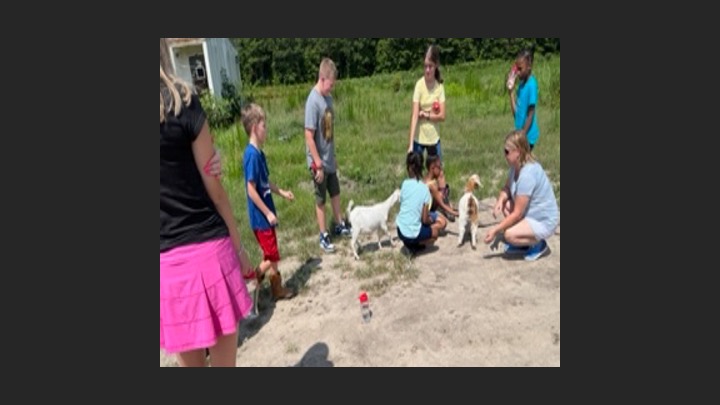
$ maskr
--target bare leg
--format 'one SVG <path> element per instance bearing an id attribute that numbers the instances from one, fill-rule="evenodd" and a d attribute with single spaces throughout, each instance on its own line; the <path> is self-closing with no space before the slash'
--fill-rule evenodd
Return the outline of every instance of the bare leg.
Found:
<path id="1" fill-rule="evenodd" d="M 340 200 L 340 196 L 339 194 L 331 198 L 331 204 L 336 224 L 340 224 L 343 221 L 341 215 Z"/>
<path id="2" fill-rule="evenodd" d="M 323 204 L 316 204 L 315 209 L 316 207 L 316 216 L 320 232 L 321 233 L 325 233 L 326 231 L 325 214 L 325 205 Z"/>
<path id="3" fill-rule="evenodd" d="M 515 246 L 529 246 L 537 243 L 540 241 L 535 236 L 527 220 L 523 219 L 515 225 L 508 229 L 504 233 L 504 237 L 507 242 Z"/>
<path id="4" fill-rule="evenodd" d="M 268 260 L 266 261 L 264 261 L 263 264 L 266 262 L 268 263 L 267 269 L 268 271 L 268 276 L 272 276 L 278 272 L 277 267 L 278 269 L 278 265 L 277 262 L 273 263 Z"/>
<path id="5" fill-rule="evenodd" d="M 236 367 L 237 345 L 237 330 L 235 332 L 229 335 L 225 335 L 218 338 L 217 342 L 213 347 L 209 348 L 210 354 L 210 362 L 212 367 Z"/>
<path id="6" fill-rule="evenodd" d="M 437 219 L 433 225 L 437 224 L 439 226 L 439 230 L 444 230 L 446 227 L 448 222 L 444 215 L 438 211 Z"/>
<path id="7" fill-rule="evenodd" d="M 206 367 L 205 349 L 190 350 L 192 351 L 181 352 L 176 355 L 180 367 Z"/>
<path id="8" fill-rule="evenodd" d="M 431 236 L 430 238 L 426 240 L 421 242 L 421 244 L 428 246 L 434 244 L 438 237 L 439 233 L 442 229 L 440 224 L 436 221 L 435 223 L 431 224 Z"/>
<path id="9" fill-rule="evenodd" d="M 259 270 L 261 275 L 264 276 L 267 271 L 272 267 L 272 262 L 268 260 L 263 260 L 258 267 Z"/>

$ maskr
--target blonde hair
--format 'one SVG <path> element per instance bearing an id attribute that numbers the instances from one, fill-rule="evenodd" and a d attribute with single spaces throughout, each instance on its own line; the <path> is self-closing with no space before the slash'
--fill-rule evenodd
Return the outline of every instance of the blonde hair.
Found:
<path id="1" fill-rule="evenodd" d="M 337 79 L 337 69 L 335 63 L 329 58 L 326 57 L 322 59 L 319 68 L 319 78 L 333 79 Z"/>
<path id="2" fill-rule="evenodd" d="M 252 127 L 265 119 L 265 114 L 262 108 L 258 105 L 254 103 L 250 103 L 245 106 L 242 110 L 241 114 L 241 118 L 243 126 L 249 138 L 251 135 Z"/>
<path id="3" fill-rule="evenodd" d="M 160 38 L 160 123 L 164 122 L 167 114 L 172 112 L 175 116 L 179 115 L 183 105 L 187 106 L 191 103 L 192 88 L 185 82 L 172 74 L 172 65 L 169 58 L 168 46 L 165 38 Z"/>
<path id="4" fill-rule="evenodd" d="M 505 143 L 510 142 L 513 146 L 519 153 L 519 159 L 518 159 L 520 167 L 522 167 L 526 164 L 531 162 L 535 162 L 536 160 L 531 150 L 526 136 L 522 131 L 518 130 L 514 130 L 506 135 Z"/>

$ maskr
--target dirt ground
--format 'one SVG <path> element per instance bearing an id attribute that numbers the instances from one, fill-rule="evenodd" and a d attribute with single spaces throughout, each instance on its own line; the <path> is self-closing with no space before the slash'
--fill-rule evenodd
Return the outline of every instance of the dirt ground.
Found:
<path id="1" fill-rule="evenodd" d="M 358 298 L 362 281 L 352 276 L 354 263 L 348 242 L 339 245 L 335 254 L 324 254 L 318 249 L 317 255 L 305 264 L 289 258 L 280 262 L 280 270 L 285 280 L 302 281 L 301 294 L 290 300 L 272 302 L 267 287 L 260 291 L 260 317 L 241 322 L 237 363 L 238 367 L 261 366 L 341 367 L 406 366 L 560 366 L 560 226 L 548 241 L 551 253 L 534 262 L 504 256 L 500 250 L 492 251 L 482 241 L 488 226 L 497 222 L 487 210 L 481 213 L 477 250 L 472 249 L 467 235 L 464 245 L 457 247 L 457 223 L 449 223 L 446 236 L 441 236 L 436 244 L 407 262 L 418 277 L 399 280 L 377 295 L 370 294 L 370 305 L 373 315 L 369 323 L 363 323 Z M 359 258 L 366 261 L 382 255 L 371 236 L 360 240 L 364 248 Z M 382 251 L 393 249 L 399 255 L 402 244 L 397 240 L 393 221 L 391 233 L 396 245 L 383 244 Z M 178 366 L 173 356 L 167 356 L 160 350 L 160 366 Z M 482 202 L 491 207 L 495 199 L 487 199 Z"/>

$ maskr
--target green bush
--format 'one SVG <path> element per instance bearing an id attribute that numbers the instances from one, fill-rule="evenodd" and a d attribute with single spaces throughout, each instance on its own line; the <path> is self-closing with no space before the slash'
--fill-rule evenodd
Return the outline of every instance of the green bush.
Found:
<path id="1" fill-rule="evenodd" d="M 233 118 L 230 103 L 227 99 L 214 97 L 207 91 L 202 91 L 200 94 L 200 100 L 207 117 L 208 122 L 210 127 L 215 128 L 225 128 L 233 123 Z"/>

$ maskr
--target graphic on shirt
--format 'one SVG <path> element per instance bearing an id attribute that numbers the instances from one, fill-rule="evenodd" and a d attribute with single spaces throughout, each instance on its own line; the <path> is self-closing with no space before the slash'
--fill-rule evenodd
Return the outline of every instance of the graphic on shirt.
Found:
<path id="1" fill-rule="evenodd" d="M 330 108 L 326 108 L 323 117 L 323 127 L 324 137 L 327 142 L 332 141 L 333 137 L 333 113 Z"/>

